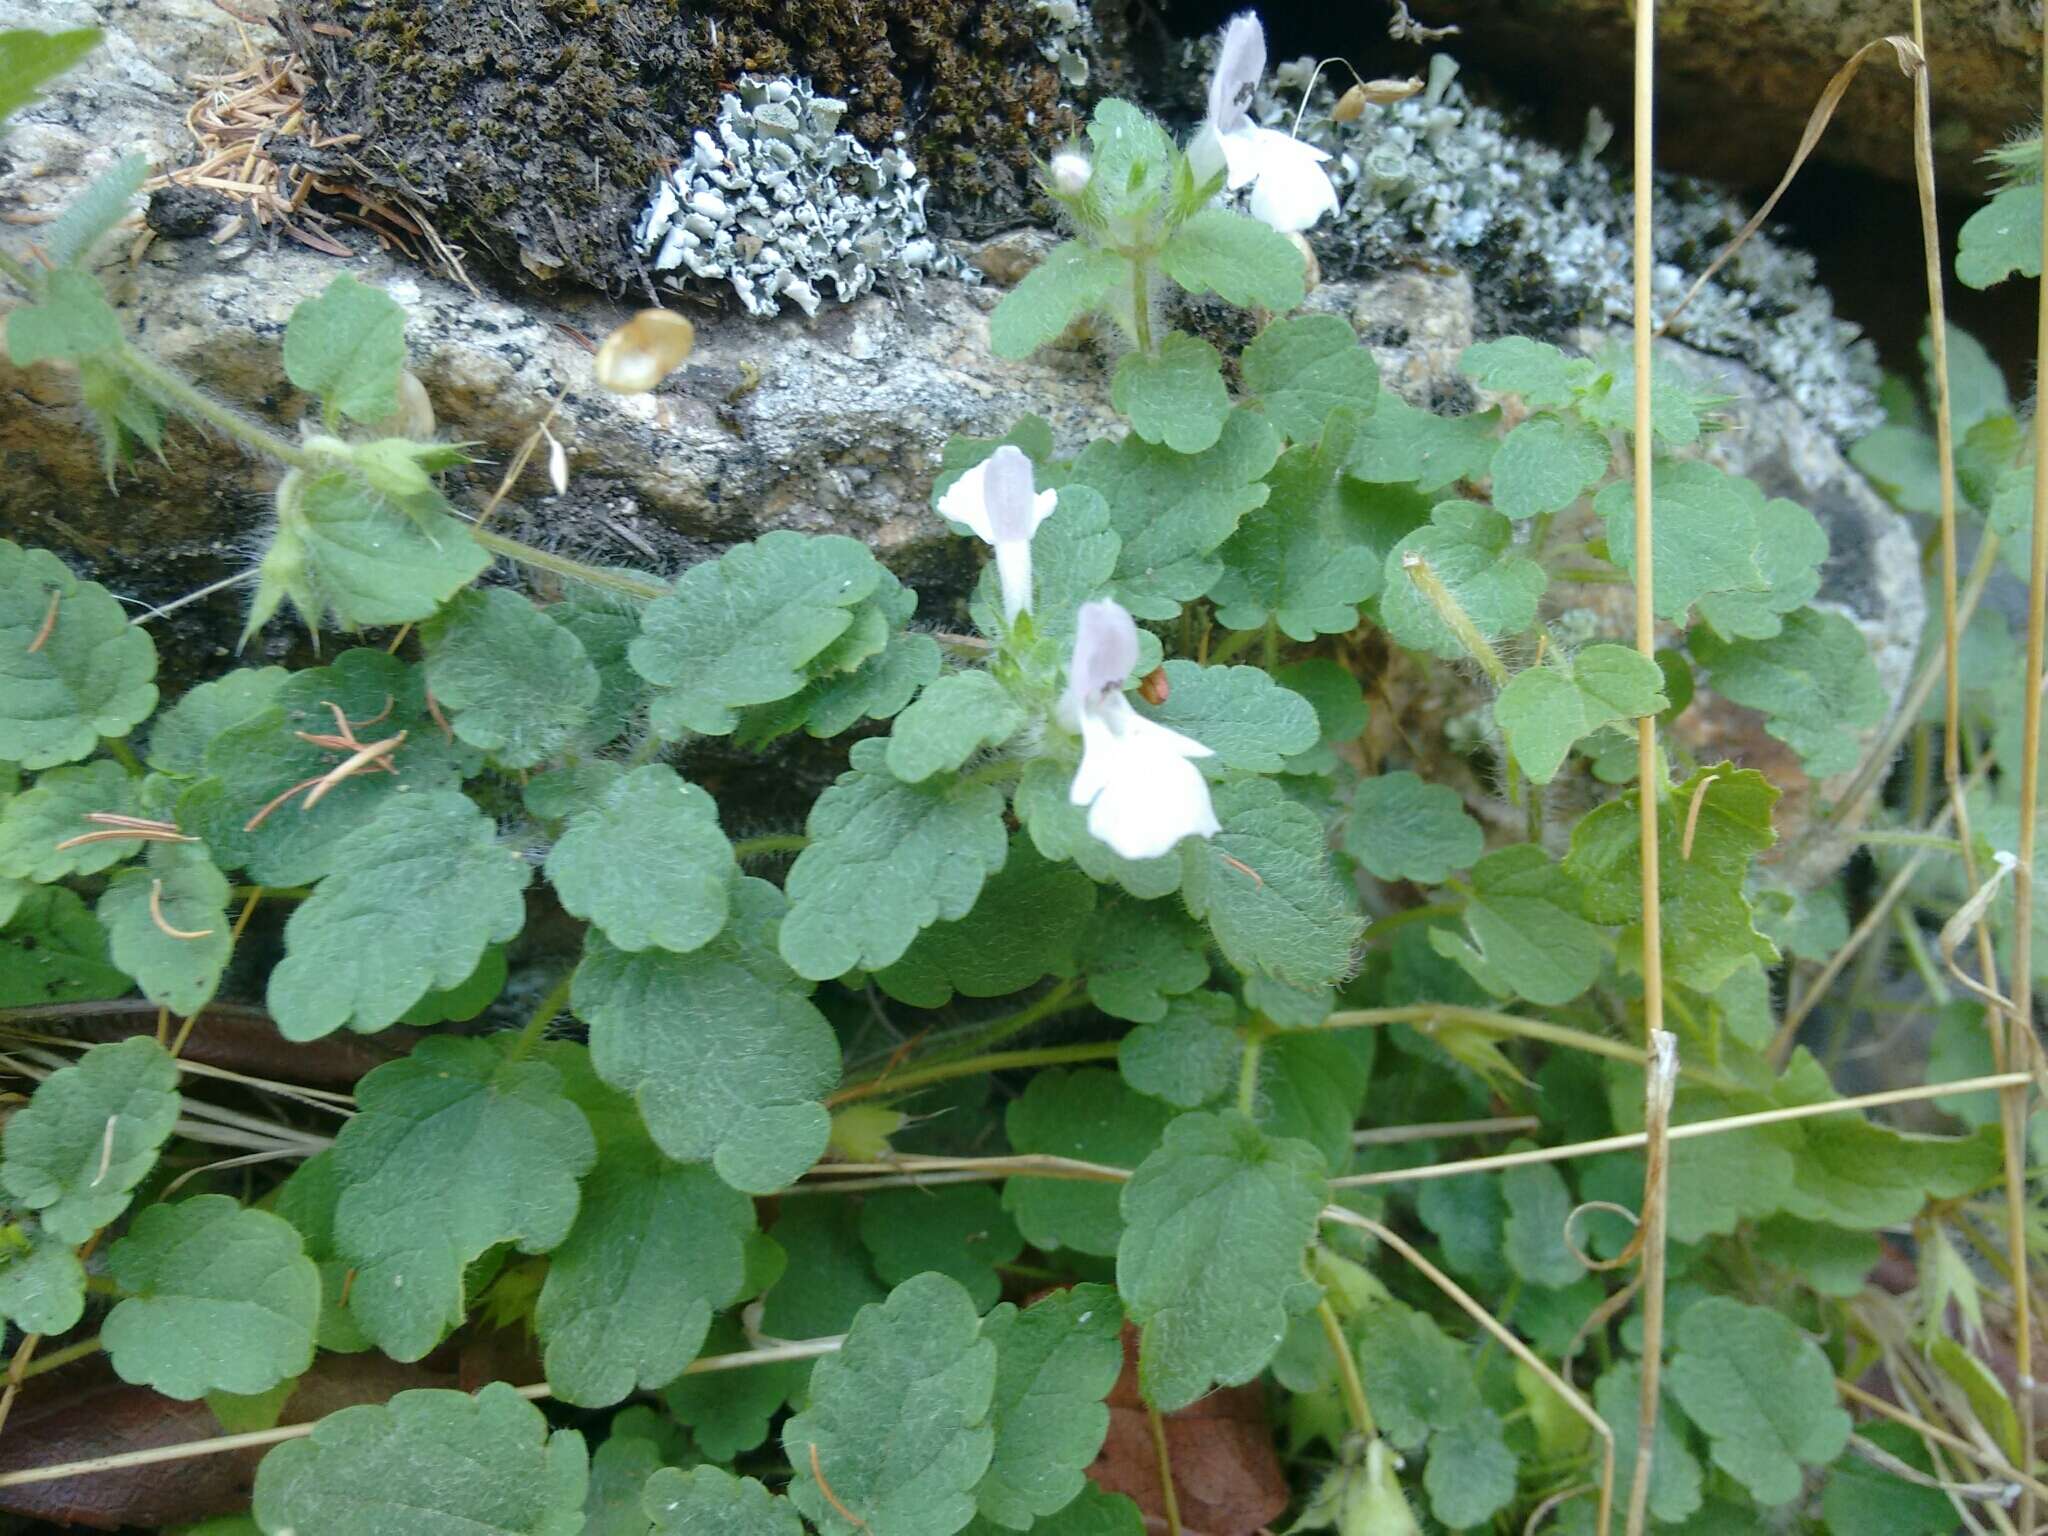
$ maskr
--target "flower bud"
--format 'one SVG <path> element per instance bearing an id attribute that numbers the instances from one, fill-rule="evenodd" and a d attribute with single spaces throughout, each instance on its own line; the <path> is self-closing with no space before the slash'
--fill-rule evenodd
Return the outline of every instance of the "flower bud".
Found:
<path id="1" fill-rule="evenodd" d="M 396 388 L 396 406 L 392 413 L 370 427 L 373 435 L 381 437 L 401 437 L 419 441 L 427 441 L 433 438 L 437 425 L 435 411 L 424 385 L 411 369 L 403 369 L 400 374 Z"/>
<path id="2" fill-rule="evenodd" d="M 645 309 L 607 336 L 599 348 L 593 366 L 598 384 L 617 393 L 642 393 L 652 390 L 690 355 L 694 344 L 694 326 L 673 310 Z"/>
<path id="3" fill-rule="evenodd" d="M 1057 152 L 1050 161 L 1049 178 L 1052 190 L 1058 195 L 1065 198 L 1077 197 L 1086 190 L 1092 177 L 1092 163 L 1084 152 L 1073 146 Z"/>

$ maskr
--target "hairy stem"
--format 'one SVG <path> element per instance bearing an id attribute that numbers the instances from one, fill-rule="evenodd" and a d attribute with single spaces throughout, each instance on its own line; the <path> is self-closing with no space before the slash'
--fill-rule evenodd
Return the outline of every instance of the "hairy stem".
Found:
<path id="1" fill-rule="evenodd" d="M 171 369 L 125 341 L 109 357 L 114 366 L 166 406 L 217 431 L 257 455 L 291 467 L 310 469 L 318 467 L 321 461 L 298 442 L 234 408 L 212 398 Z"/>
<path id="2" fill-rule="evenodd" d="M 544 1037 L 547 1029 L 568 1005 L 574 973 L 570 971 L 561 976 L 543 996 L 528 1021 L 515 1040 L 508 1054 L 508 1061 L 518 1061 L 527 1056 Z"/>
<path id="3" fill-rule="evenodd" d="M 469 530 L 477 543 L 493 553 L 535 569 L 544 570 L 566 579 L 644 600 L 651 600 L 668 595 L 672 589 L 668 584 L 628 573 L 593 566 L 532 546 L 473 524 Z"/>
<path id="4" fill-rule="evenodd" d="M 1326 1297 L 1317 1305 L 1317 1314 L 1336 1363 L 1341 1390 L 1354 1430 L 1368 1441 L 1378 1433 L 1358 1368 L 1356 1356 L 1330 1301 Z"/>
<path id="5" fill-rule="evenodd" d="M 838 1089 L 824 1100 L 828 1107 L 883 1095 L 894 1096 L 938 1082 L 1009 1069 L 1114 1060 L 1118 1052 L 1117 1042 L 1097 1042 L 994 1052 L 892 1074 L 888 1073 Z"/>

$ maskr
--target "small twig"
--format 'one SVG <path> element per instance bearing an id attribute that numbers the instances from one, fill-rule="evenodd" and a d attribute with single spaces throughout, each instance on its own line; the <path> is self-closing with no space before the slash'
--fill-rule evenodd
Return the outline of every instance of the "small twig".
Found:
<path id="1" fill-rule="evenodd" d="M 167 936 L 182 941 L 194 941 L 210 937 L 216 931 L 211 928 L 203 930 L 184 930 L 174 927 L 164 916 L 161 905 L 163 888 L 163 882 L 159 877 L 152 880 L 148 906 L 151 918 L 156 927 Z"/>
<path id="2" fill-rule="evenodd" d="M 115 1136 L 119 1115 L 115 1114 L 108 1117 L 104 1127 L 99 1160 L 96 1172 L 87 1188 L 96 1188 L 103 1182 L 110 1170 Z"/>
<path id="3" fill-rule="evenodd" d="M 367 770 L 395 752 L 408 736 L 408 731 L 400 731 L 397 735 L 366 746 L 316 780 L 300 807 L 302 811 L 310 811 L 334 787 L 354 774 Z"/>
<path id="4" fill-rule="evenodd" d="M 836 1513 L 844 1520 L 857 1529 L 867 1530 L 867 1523 L 851 1511 L 837 1496 L 824 1474 L 817 1445 L 812 1441 L 808 1446 L 808 1461 L 813 1478 L 821 1494 Z"/>
<path id="5" fill-rule="evenodd" d="M 1703 777 L 1689 799 L 1681 846 L 1681 860 L 1689 862 L 1694 844 L 1699 819 L 1709 791 L 1720 775 L 1717 771 L 1712 771 Z"/>
<path id="6" fill-rule="evenodd" d="M 63 594 L 61 588 L 52 586 L 46 613 L 39 628 L 27 647 L 26 654 L 33 655 L 41 651 L 54 633 Z"/>

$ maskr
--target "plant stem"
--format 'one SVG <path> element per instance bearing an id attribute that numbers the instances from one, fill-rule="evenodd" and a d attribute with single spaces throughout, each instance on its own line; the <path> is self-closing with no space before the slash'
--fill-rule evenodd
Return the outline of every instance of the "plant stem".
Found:
<path id="1" fill-rule="evenodd" d="M 733 855 L 739 860 L 801 850 L 808 846 L 809 838 L 803 834 L 768 834 L 735 841 L 732 845 Z"/>
<path id="2" fill-rule="evenodd" d="M 1204 665 L 1219 666 L 1233 659 L 1261 640 L 1262 630 L 1230 630 L 1223 640 L 1211 648 Z"/>
<path id="3" fill-rule="evenodd" d="M 1255 1022 L 1244 1031 L 1236 1103 L 1237 1110 L 1248 1119 L 1256 1117 L 1259 1072 L 1266 1030 L 1260 1022 Z"/>
<path id="4" fill-rule="evenodd" d="M 1265 670 L 1270 673 L 1276 670 L 1279 662 L 1279 633 L 1276 619 L 1269 616 L 1263 629 L 1263 640 L 1262 663 Z"/>
<path id="5" fill-rule="evenodd" d="M 104 1347 L 98 1334 L 50 1352 L 42 1354 L 23 1370 L 22 1379 L 27 1380 L 98 1352 Z"/>
<path id="6" fill-rule="evenodd" d="M 573 970 L 562 975 L 542 998 L 531 1017 L 514 1042 L 508 1054 L 507 1061 L 517 1061 L 525 1058 L 544 1037 L 546 1029 L 564 1010 L 569 1001 L 574 974 Z"/>
<path id="7" fill-rule="evenodd" d="M 1317 1305 L 1317 1314 L 1336 1363 L 1342 1394 L 1355 1431 L 1368 1440 L 1376 1436 L 1377 1430 L 1358 1368 L 1355 1354 L 1330 1301 L 1326 1297 Z"/>
<path id="8" fill-rule="evenodd" d="M 472 525 L 469 531 L 477 543 L 493 553 L 533 568 L 547 571 L 560 577 L 644 600 L 652 600 L 668 595 L 672 589 L 667 583 L 593 566 L 537 548 L 482 527 Z"/>
<path id="9" fill-rule="evenodd" d="M 1150 260 L 1135 256 L 1130 258 L 1132 273 L 1132 295 L 1133 333 L 1139 350 L 1149 356 L 1154 350 L 1151 326 L 1150 303 Z"/>
<path id="10" fill-rule="evenodd" d="M 1116 1059 L 1118 1042 L 1097 1042 L 989 1053 L 850 1084 L 829 1095 L 825 1101 L 828 1107 L 882 1095 L 893 1096 L 938 1082 L 1003 1070 Z"/>
<path id="11" fill-rule="evenodd" d="M 1324 1021 L 1323 1028 L 1409 1024 L 1427 1030 L 1436 1023 L 1463 1024 L 1493 1032 L 1609 1057 L 1642 1066 L 1647 1059 L 1643 1050 L 1628 1043 L 1557 1024 L 1491 1010 L 1445 1004 L 1418 1004 L 1342 1011 L 1330 1014 Z"/>
<path id="12" fill-rule="evenodd" d="M 144 776 L 145 768 L 135 753 L 125 740 L 115 737 L 103 737 L 101 743 L 102 747 L 119 762 L 130 777 L 137 778 Z"/>
<path id="13" fill-rule="evenodd" d="M 26 293 L 32 296 L 37 292 L 39 285 L 31 269 L 10 254 L 0 250 L 0 275 L 5 275 Z"/>
<path id="14" fill-rule="evenodd" d="M 1147 1398 L 1146 1403 L 1147 1423 L 1154 1451 L 1161 1484 L 1163 1510 L 1168 1536 L 1184 1536 L 1163 1418 L 1156 1406 Z"/>
<path id="15" fill-rule="evenodd" d="M 1411 552 L 1402 558 L 1403 569 L 1420 594 L 1463 647 L 1481 667 L 1495 687 L 1504 687 L 1509 679 L 1508 670 L 1493 647 L 1423 556 Z"/>
<path id="16" fill-rule="evenodd" d="M 164 404 L 191 419 L 208 426 L 256 454 L 288 466 L 305 469 L 316 468 L 323 462 L 294 440 L 226 404 L 214 400 L 168 367 L 125 341 L 109 357 L 114 366 Z"/>
<path id="17" fill-rule="evenodd" d="M 963 1034 L 941 1057 L 935 1056 L 930 1060 L 955 1059 L 962 1054 L 972 1055 L 988 1051 L 1001 1042 L 1012 1039 L 1047 1018 L 1085 1005 L 1085 1000 L 1077 996 L 1080 984 L 1070 978 L 1059 983 L 1031 1003 L 1012 1013 L 987 1022 Z"/>
<path id="18" fill-rule="evenodd" d="M 1365 940 L 1369 943 L 1375 942 L 1403 928 L 1419 922 L 1427 922 L 1435 918 L 1456 916 L 1464 910 L 1464 903 L 1440 903 L 1426 904 L 1404 909 L 1372 920 L 1366 929 Z"/>

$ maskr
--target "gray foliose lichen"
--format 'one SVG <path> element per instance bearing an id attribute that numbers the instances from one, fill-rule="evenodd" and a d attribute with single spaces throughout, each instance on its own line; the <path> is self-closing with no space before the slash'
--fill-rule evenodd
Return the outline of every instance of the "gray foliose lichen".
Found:
<path id="1" fill-rule="evenodd" d="M 1540 288 L 1550 311 L 1594 327 L 1627 324 L 1633 308 L 1632 211 L 1626 187 L 1598 160 L 1611 130 L 1595 115 L 1580 153 L 1571 156 L 1508 131 L 1501 114 L 1467 98 L 1448 55 L 1433 59 L 1426 91 L 1395 104 L 1370 107 L 1349 124 L 1331 120 L 1336 95 L 1321 82 L 1310 88 L 1315 65 L 1308 58 L 1277 67 L 1254 108 L 1266 125 L 1293 131 L 1305 89 L 1311 92 L 1299 135 L 1330 151 L 1342 212 L 1312 233 L 1327 268 L 1373 269 L 1424 250 L 1469 262 L 1476 251 L 1515 268 L 1520 289 Z M 1836 316 L 1810 257 L 1758 233 L 1680 313 L 1670 333 L 1705 352 L 1738 358 L 1777 382 L 1800 407 L 1844 439 L 1862 436 L 1880 423 L 1876 351 L 1855 326 Z M 1654 304 L 1667 315 L 1747 219 L 1747 211 L 1709 183 L 1661 177 L 1655 190 Z"/>
<path id="2" fill-rule="evenodd" d="M 749 313 L 774 316 L 786 300 L 814 316 L 826 298 L 845 304 L 884 279 L 915 280 L 926 275 L 975 276 L 928 231 L 924 206 L 928 188 L 910 156 L 896 143 L 874 153 L 837 127 L 846 103 L 815 94 L 805 81 L 744 76 L 722 100 L 715 125 L 692 133 L 689 154 L 656 183 L 635 232 L 636 245 L 661 280 L 679 289 L 692 283 L 727 284 Z"/>

